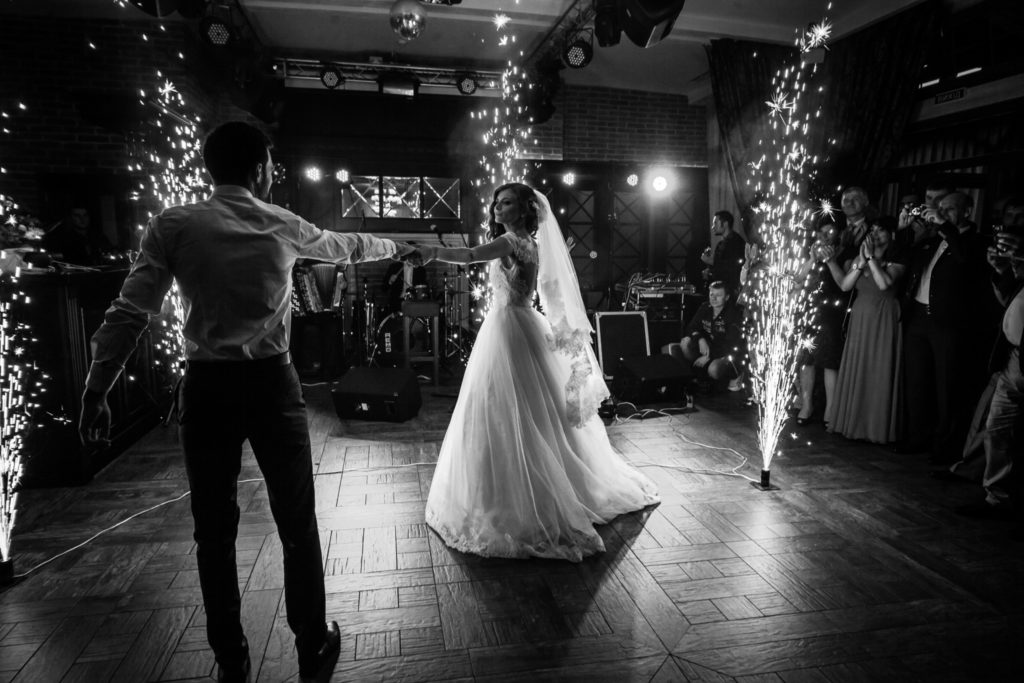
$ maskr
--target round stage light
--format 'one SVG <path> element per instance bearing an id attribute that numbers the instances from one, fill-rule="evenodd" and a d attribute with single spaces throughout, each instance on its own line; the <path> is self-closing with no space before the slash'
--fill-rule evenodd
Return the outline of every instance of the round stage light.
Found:
<path id="1" fill-rule="evenodd" d="M 627 184 L 631 187 L 636 187 L 639 182 L 639 178 L 638 174 L 632 172 L 626 179 Z"/>
<path id="2" fill-rule="evenodd" d="M 657 175 L 652 179 L 651 184 L 652 188 L 657 192 L 664 192 L 668 187 L 668 180 L 665 176 L 661 175 Z"/>
<path id="3" fill-rule="evenodd" d="M 320 72 L 320 79 L 323 85 L 329 89 L 335 89 L 344 83 L 344 78 L 340 72 L 336 67 L 324 67 Z"/>

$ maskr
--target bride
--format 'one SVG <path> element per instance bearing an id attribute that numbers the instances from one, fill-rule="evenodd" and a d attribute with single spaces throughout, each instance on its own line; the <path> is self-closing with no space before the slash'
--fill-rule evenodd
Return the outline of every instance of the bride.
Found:
<path id="1" fill-rule="evenodd" d="M 441 448 L 426 507 L 426 521 L 453 549 L 490 557 L 546 557 L 578 561 L 605 548 L 593 525 L 659 502 L 654 484 L 622 459 L 612 448 L 596 410 L 608 392 L 590 344 L 591 329 L 580 295 L 577 279 L 558 224 L 544 195 L 521 183 L 510 183 L 495 190 L 490 210 L 490 242 L 473 248 L 419 247 L 422 259 L 462 264 L 489 261 L 493 295 L 490 310 L 478 333 L 467 367 L 454 413 Z M 538 290 L 545 317 L 533 308 L 534 293 Z"/>

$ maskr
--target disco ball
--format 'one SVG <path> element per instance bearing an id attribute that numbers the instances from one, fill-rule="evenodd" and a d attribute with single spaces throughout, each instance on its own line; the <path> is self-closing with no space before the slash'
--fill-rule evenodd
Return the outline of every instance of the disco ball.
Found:
<path id="1" fill-rule="evenodd" d="M 407 42 L 419 37 L 426 25 L 426 9 L 416 0 L 396 0 L 390 10 L 390 25 L 392 29 L 398 36 L 401 42 Z"/>

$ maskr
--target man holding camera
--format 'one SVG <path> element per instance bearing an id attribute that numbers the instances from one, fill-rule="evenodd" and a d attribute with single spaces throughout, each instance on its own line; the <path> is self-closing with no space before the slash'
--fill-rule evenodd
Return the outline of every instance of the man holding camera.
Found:
<path id="1" fill-rule="evenodd" d="M 931 181 L 926 188 L 924 204 L 920 203 L 917 195 L 910 195 L 903 197 L 900 201 L 901 208 L 898 218 L 897 243 L 905 248 L 909 248 L 935 235 L 934 228 L 925 220 L 924 215 L 929 209 L 937 209 L 942 198 L 957 191 L 949 182 L 940 177 Z"/>
<path id="2" fill-rule="evenodd" d="M 913 246 L 910 257 L 910 275 L 904 308 L 905 430 L 900 450 L 907 452 L 930 452 L 932 464 L 948 464 L 958 459 L 964 440 L 969 416 L 985 378 L 983 365 L 988 344 L 983 338 L 989 328 L 985 304 L 989 298 L 985 262 L 985 246 L 976 228 L 969 221 L 969 199 L 964 193 L 954 192 L 939 199 L 937 207 L 924 210 L 922 216 L 927 230 L 936 233 Z"/>

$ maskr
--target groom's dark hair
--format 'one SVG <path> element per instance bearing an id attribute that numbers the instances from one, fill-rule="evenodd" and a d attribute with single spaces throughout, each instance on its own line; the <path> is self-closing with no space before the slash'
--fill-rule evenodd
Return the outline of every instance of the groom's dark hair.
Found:
<path id="1" fill-rule="evenodd" d="M 495 189 L 488 211 L 489 228 L 488 235 L 489 239 L 495 239 L 506 232 L 505 227 L 494 220 L 494 209 L 499 193 L 511 189 L 516 195 L 521 213 L 525 218 L 525 226 L 531 235 L 536 235 L 539 223 L 538 216 L 538 207 L 535 192 L 531 187 L 522 183 L 507 183 Z"/>

